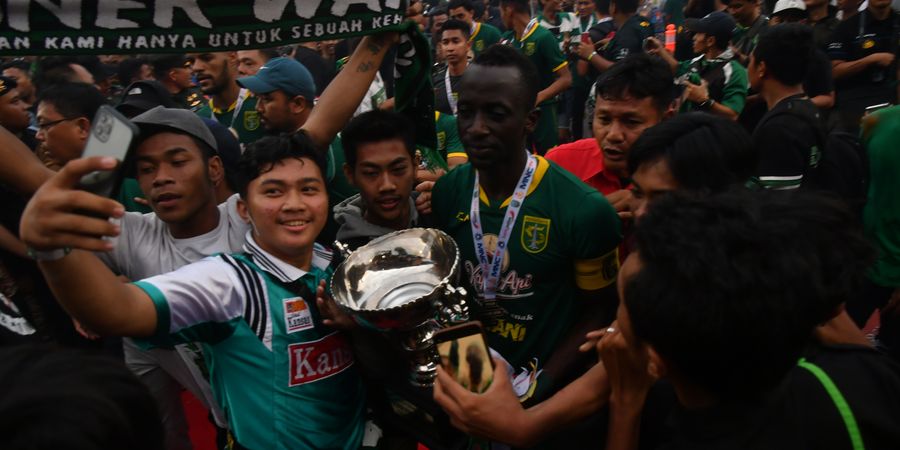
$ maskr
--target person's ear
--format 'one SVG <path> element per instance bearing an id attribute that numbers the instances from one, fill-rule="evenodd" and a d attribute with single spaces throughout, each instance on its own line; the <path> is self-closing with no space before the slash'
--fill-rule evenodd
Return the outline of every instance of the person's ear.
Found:
<path id="1" fill-rule="evenodd" d="M 308 109 L 309 105 L 308 101 L 305 97 L 301 95 L 293 96 L 289 101 L 289 107 L 291 114 L 297 115 Z"/>
<path id="2" fill-rule="evenodd" d="M 224 169 L 222 161 L 219 156 L 213 156 L 208 159 L 207 165 L 208 171 L 208 175 L 209 179 L 213 186 L 217 186 L 221 183 L 224 178 Z"/>
<path id="3" fill-rule="evenodd" d="M 85 117 L 80 117 L 74 120 L 75 124 L 78 129 L 78 137 L 82 140 L 86 140 L 90 134 L 90 130 L 92 125 L 89 119 Z"/>
<path id="4" fill-rule="evenodd" d="M 247 223 L 251 223 L 248 206 L 246 202 L 242 196 L 239 197 L 236 203 L 236 209 L 240 217 Z"/>
<path id="5" fill-rule="evenodd" d="M 356 186 L 357 186 L 355 182 L 353 169 L 348 163 L 344 163 L 342 167 L 345 177 L 351 185 Z"/>
<path id="6" fill-rule="evenodd" d="M 648 345 L 647 347 L 648 351 L 648 372 L 658 379 L 664 378 L 667 373 L 667 365 L 661 356 L 657 353 L 653 347 Z"/>
<path id="7" fill-rule="evenodd" d="M 234 70 L 237 70 L 238 64 L 238 59 L 237 52 L 235 51 L 231 51 L 226 53 L 227 58 L 226 62 L 228 66 Z"/>
<path id="8" fill-rule="evenodd" d="M 533 133 L 536 126 L 540 117 L 541 112 L 538 108 L 534 108 L 527 114 L 525 122 L 525 130 L 527 134 Z"/>

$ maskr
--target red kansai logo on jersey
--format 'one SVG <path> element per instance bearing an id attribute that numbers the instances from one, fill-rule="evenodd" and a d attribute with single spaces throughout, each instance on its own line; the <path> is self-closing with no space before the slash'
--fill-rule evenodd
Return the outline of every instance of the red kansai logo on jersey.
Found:
<path id="1" fill-rule="evenodd" d="M 289 386 L 296 386 L 324 379 L 344 371 L 354 363 L 353 356 L 349 346 L 343 335 L 334 333 L 316 341 L 288 345 L 288 350 L 290 362 L 290 375 Z"/>

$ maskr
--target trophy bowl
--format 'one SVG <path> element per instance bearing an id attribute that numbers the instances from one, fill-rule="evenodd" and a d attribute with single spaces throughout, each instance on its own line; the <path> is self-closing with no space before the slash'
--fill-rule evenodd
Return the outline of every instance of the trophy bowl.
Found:
<path id="1" fill-rule="evenodd" d="M 375 239 L 346 256 L 345 260 L 338 266 L 332 278 L 331 291 L 336 304 L 362 327 L 399 336 L 403 350 L 407 352 L 411 368 L 411 380 L 415 385 L 430 386 L 438 358 L 431 340 L 433 333 L 439 329 L 468 319 L 464 289 L 454 287 L 459 275 L 459 253 L 455 241 L 440 230 L 423 228 L 412 228 L 391 233 Z"/>

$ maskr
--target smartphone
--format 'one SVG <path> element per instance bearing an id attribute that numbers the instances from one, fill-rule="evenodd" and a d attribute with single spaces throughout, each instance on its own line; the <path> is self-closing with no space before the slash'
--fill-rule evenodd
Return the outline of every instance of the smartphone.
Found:
<path id="1" fill-rule="evenodd" d="M 488 350 L 481 323 L 477 321 L 473 321 L 439 330 L 433 337 L 441 362 L 442 367 L 465 388 L 474 393 L 483 393 L 490 385 L 493 378 L 493 361 Z"/>
<path id="2" fill-rule="evenodd" d="M 117 195 L 125 175 L 125 168 L 130 149 L 138 133 L 138 128 L 124 116 L 113 108 L 107 105 L 102 105 L 95 115 L 83 155 L 83 157 L 103 156 L 116 158 L 120 163 L 113 171 L 97 171 L 84 175 L 79 182 L 79 188 L 102 196 L 111 197 Z"/>
<path id="3" fill-rule="evenodd" d="M 877 111 L 891 106 L 891 104 L 889 103 L 880 103 L 882 104 L 871 105 L 865 108 L 865 110 L 864 115 L 868 115 L 873 113 Z"/>

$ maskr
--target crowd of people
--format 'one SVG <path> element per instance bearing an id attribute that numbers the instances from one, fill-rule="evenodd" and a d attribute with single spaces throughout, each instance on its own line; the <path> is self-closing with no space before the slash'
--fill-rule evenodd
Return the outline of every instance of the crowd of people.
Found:
<path id="1" fill-rule="evenodd" d="M 900 14 L 888 0 L 534 0 L 411 0 L 406 13 L 432 43 L 435 148 L 427 148 L 408 111 L 395 111 L 394 66 L 397 31 L 275 48 L 204 53 L 3 58 L 0 62 L 0 158 L 0 378 L 8 390 L 0 401 L 4 449 L 280 449 L 435 448 L 895 449 L 900 447 L 900 110 Z M 407 379 L 386 380 L 372 367 L 404 364 L 388 338 L 358 325 L 332 299 L 328 284 L 341 259 L 335 241 L 355 250 L 376 238 L 412 227 L 439 228 L 456 242 L 472 320 L 479 320 L 494 359 L 493 379 L 484 393 L 472 393 L 441 368 L 426 396 L 393 388 Z M 111 105 L 138 129 L 127 159 L 83 156 L 101 107 Z M 192 443 L 181 393 L 186 390 L 202 402 L 216 431 L 215 442 Z M 92 194 L 79 183 L 88 173 L 121 170 L 125 177 L 113 198 Z M 443 422 L 452 433 L 428 431 Z"/>

